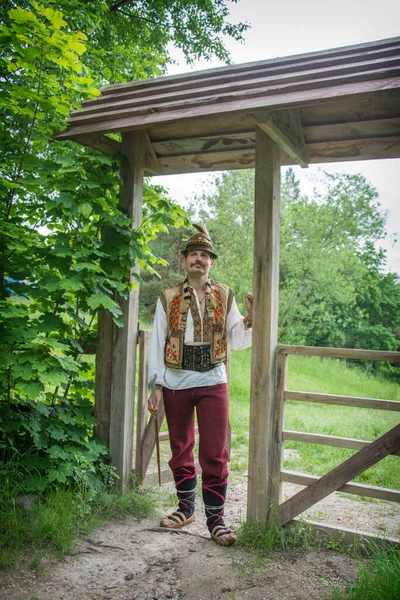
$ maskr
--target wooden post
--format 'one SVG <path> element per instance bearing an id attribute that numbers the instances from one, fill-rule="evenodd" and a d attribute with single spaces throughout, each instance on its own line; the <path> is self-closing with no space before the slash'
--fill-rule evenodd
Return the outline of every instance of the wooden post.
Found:
<path id="1" fill-rule="evenodd" d="M 149 395 L 148 386 L 148 357 L 152 331 L 139 331 L 139 372 L 138 389 L 137 410 L 136 433 L 135 471 L 139 478 L 142 478 L 142 444 L 148 418 L 147 400 Z"/>
<path id="2" fill-rule="evenodd" d="M 283 468 L 284 456 L 284 448 L 283 433 L 285 414 L 285 399 L 284 392 L 287 386 L 288 364 L 288 354 L 278 353 L 277 366 L 276 406 L 273 437 L 274 443 L 274 451 L 271 474 L 272 479 L 277 482 L 278 490 L 278 503 L 282 503 L 282 483 L 280 477 Z"/>
<path id="3" fill-rule="evenodd" d="M 109 442 L 110 414 L 111 387 L 112 369 L 112 352 L 113 330 L 113 321 L 111 316 L 107 314 L 105 310 L 100 310 L 98 316 L 98 338 L 96 352 L 96 371 L 95 394 L 95 401 L 94 412 L 96 420 L 95 434 L 108 446 Z"/>
<path id="4" fill-rule="evenodd" d="M 278 319 L 279 265 L 279 231 L 280 219 L 279 214 L 280 192 L 280 151 L 276 143 L 257 126 L 256 131 L 255 204 L 253 302 L 253 317 L 254 321 L 252 351 L 249 455 L 247 518 L 266 521 L 271 504 L 278 503 L 279 485 L 272 477 L 274 451 L 273 426 L 274 425 Z"/>
<path id="5" fill-rule="evenodd" d="M 121 489 L 125 492 L 129 484 L 132 468 L 134 409 L 137 335 L 138 323 L 138 287 L 129 291 L 128 299 L 119 298 L 122 313 L 123 327 L 113 327 L 113 346 L 110 423 L 110 450 L 111 462 L 120 478 Z M 145 162 L 146 132 L 141 131 L 122 133 L 122 153 L 121 174 L 120 207 L 130 218 L 133 229 L 138 229 L 141 224 L 142 214 L 143 180 Z M 130 283 L 137 282 L 132 274 L 140 269 L 136 264 L 131 270 L 129 277 Z"/>

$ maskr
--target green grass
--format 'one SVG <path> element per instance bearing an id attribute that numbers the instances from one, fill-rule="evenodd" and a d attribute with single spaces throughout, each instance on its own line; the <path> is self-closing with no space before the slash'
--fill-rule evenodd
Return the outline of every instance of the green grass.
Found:
<path id="1" fill-rule="evenodd" d="M 84 491 L 67 489 L 60 486 L 45 494 L 33 496 L 35 502 L 28 510 L 18 505 L 17 499 L 25 492 L 9 482 L 3 481 L 0 491 L 0 566 L 12 565 L 21 553 L 28 551 L 31 557 L 31 568 L 40 568 L 42 558 L 49 552 L 61 557 L 71 550 L 74 540 L 79 533 L 87 533 L 111 518 L 120 518 L 128 514 L 132 514 L 139 518 L 154 515 L 158 500 L 155 488 L 151 488 L 141 491 L 135 483 L 123 497 L 117 487 L 105 489 L 93 498 Z"/>
<path id="2" fill-rule="evenodd" d="M 400 400 L 400 387 L 397 383 L 369 374 L 357 367 L 348 367 L 343 360 L 314 357 L 289 356 L 288 389 L 393 400 Z M 323 434 L 372 441 L 399 423 L 398 412 L 289 401 L 286 407 L 285 429 Z M 242 352 L 232 352 L 230 418 L 233 433 L 231 469 L 246 470 L 247 464 L 249 421 L 250 365 L 251 357 L 250 350 Z M 286 442 L 284 447 L 295 450 L 285 461 L 283 468 L 315 475 L 321 475 L 332 469 L 355 452 L 351 450 L 297 442 Z M 400 489 L 400 470 L 398 457 L 389 456 L 357 477 L 355 481 L 370 485 Z"/>
<path id="3" fill-rule="evenodd" d="M 356 583 L 347 590 L 343 591 L 339 589 L 335 589 L 332 595 L 332 600 L 398 600 L 400 597 L 400 548 L 392 546 L 377 546 L 374 550 L 371 558 L 361 564 Z"/>

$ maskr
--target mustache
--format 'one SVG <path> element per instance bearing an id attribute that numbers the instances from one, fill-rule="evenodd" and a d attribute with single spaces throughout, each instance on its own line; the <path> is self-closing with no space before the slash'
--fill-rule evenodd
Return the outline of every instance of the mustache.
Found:
<path id="1" fill-rule="evenodd" d="M 201 266 L 204 264 L 201 262 L 197 262 L 199 261 L 192 263 L 191 266 L 198 266 L 196 265 Z"/>

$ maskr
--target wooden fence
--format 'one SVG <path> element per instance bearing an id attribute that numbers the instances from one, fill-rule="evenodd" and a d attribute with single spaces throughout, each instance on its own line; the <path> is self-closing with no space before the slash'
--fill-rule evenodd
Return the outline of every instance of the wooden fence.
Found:
<path id="1" fill-rule="evenodd" d="M 285 405 L 287 400 L 322 403 L 382 410 L 400 411 L 400 402 L 360 397 L 354 397 L 287 390 L 288 362 L 288 354 L 337 358 L 347 358 L 367 360 L 400 362 L 400 353 L 392 352 L 280 345 L 278 349 L 277 384 L 277 409 L 275 417 L 273 445 L 274 445 L 274 461 L 273 476 L 276 483 L 276 499 L 280 523 L 283 525 L 334 491 L 338 491 L 385 500 L 400 502 L 400 491 L 348 482 L 389 454 L 400 455 L 400 424 L 373 442 L 348 438 L 295 431 L 285 430 Z M 283 461 L 284 443 L 288 440 L 358 450 L 358 452 L 328 473 L 321 477 L 283 470 Z M 307 487 L 282 503 L 282 482 L 296 483 Z"/>

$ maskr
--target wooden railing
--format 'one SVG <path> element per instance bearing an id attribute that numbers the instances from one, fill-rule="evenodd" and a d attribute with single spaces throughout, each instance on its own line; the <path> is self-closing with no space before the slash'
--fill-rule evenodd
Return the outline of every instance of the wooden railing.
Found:
<path id="1" fill-rule="evenodd" d="M 288 360 L 288 355 L 295 355 L 359 359 L 366 360 L 400 362 L 400 352 L 393 352 L 297 346 L 280 345 L 278 349 L 277 390 L 277 408 L 275 422 L 274 442 L 275 446 L 274 475 L 277 487 L 276 494 L 277 505 L 282 503 L 282 482 L 288 482 L 310 486 L 321 479 L 312 475 L 283 470 L 283 454 L 285 441 L 293 441 L 359 450 L 368 447 L 372 442 L 368 441 L 320 434 L 286 430 L 284 426 L 285 418 L 285 405 L 287 400 L 356 407 L 384 410 L 400 411 L 400 402 L 360 397 L 355 397 L 287 390 Z M 346 483 L 337 489 L 343 492 L 391 501 L 400 502 L 400 491 L 383 488 L 352 483 Z M 400 451 L 397 449 L 390 453 L 400 456 Z M 399 435 L 396 428 L 395 436 L 397 440 Z"/>

